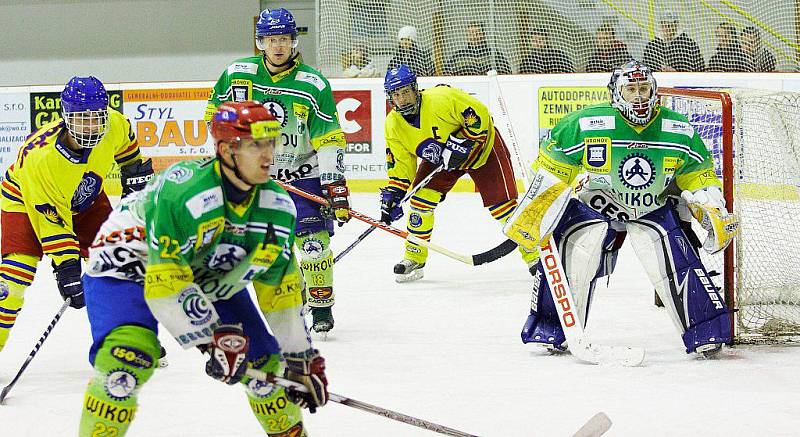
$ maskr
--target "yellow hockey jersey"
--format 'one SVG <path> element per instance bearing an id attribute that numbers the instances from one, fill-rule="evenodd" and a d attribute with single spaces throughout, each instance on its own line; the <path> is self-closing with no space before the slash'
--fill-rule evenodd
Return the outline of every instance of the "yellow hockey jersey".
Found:
<path id="1" fill-rule="evenodd" d="M 410 122 L 394 110 L 387 115 L 385 126 L 387 172 L 389 177 L 389 186 L 393 186 L 405 191 L 411 184 L 416 173 L 417 157 L 430 160 L 431 142 L 436 142 L 442 146 L 450 135 L 454 134 L 459 137 L 474 140 L 476 144 L 462 169 L 476 169 L 485 164 L 494 142 L 495 134 L 492 118 L 486 106 L 477 99 L 460 89 L 442 85 L 421 91 L 421 101 L 418 118 Z"/>
<path id="2" fill-rule="evenodd" d="M 2 183 L 2 197 L 0 203 L 1 211 L 26 213 L 46 255 L 58 265 L 67 260 L 79 258 L 79 244 L 73 228 L 73 215 L 87 210 L 102 192 L 102 186 L 115 161 L 121 166 L 132 164 L 141 157 L 135 135 L 128 119 L 118 111 L 108 108 L 109 127 L 102 139 L 95 147 L 83 149 L 81 153 L 72 151 L 62 142 L 61 137 L 66 128 L 63 119 L 58 119 L 43 126 L 28 137 L 20 148 L 16 161 L 9 166 Z"/>

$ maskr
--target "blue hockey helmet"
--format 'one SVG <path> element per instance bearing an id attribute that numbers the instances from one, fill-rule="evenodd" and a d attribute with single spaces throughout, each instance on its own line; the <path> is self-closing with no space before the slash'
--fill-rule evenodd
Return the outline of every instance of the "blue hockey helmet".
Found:
<path id="1" fill-rule="evenodd" d="M 406 116 L 410 115 L 414 115 L 418 112 L 421 101 L 421 97 L 419 91 L 417 81 L 417 77 L 413 71 L 406 65 L 398 65 L 398 67 L 388 70 L 385 76 L 384 87 L 387 97 L 394 109 L 402 115 Z M 396 91 L 410 86 L 416 95 L 415 102 L 403 102 L 399 106 L 394 100 L 393 95 Z"/>
<path id="2" fill-rule="evenodd" d="M 290 34 L 293 41 L 292 48 L 296 47 L 297 43 L 296 37 L 297 33 L 297 28 L 295 20 L 292 14 L 287 10 L 283 8 L 266 9 L 260 13 L 259 18 L 256 24 L 256 44 L 259 50 L 265 50 L 266 46 L 263 42 L 263 37 Z"/>
<path id="3" fill-rule="evenodd" d="M 613 71 L 608 87 L 611 98 L 611 106 L 619 110 L 622 116 L 633 124 L 645 125 L 652 119 L 657 102 L 657 84 L 652 71 L 648 66 L 637 60 L 632 60 Z M 646 96 L 641 91 L 650 91 Z"/>
<path id="4" fill-rule="evenodd" d="M 82 77 L 74 76 L 66 85 L 61 94 L 61 100 L 62 116 L 69 134 L 81 147 L 90 148 L 98 144 L 108 129 L 108 95 L 104 86 L 101 81 L 92 76 Z"/>

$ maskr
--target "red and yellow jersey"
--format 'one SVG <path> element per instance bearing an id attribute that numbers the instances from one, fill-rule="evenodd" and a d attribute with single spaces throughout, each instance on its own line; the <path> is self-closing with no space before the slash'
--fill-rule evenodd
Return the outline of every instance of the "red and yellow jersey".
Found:
<path id="1" fill-rule="evenodd" d="M 104 180 L 116 161 L 121 167 L 130 164 L 141 158 L 135 135 L 127 118 L 119 112 L 109 108 L 109 127 L 102 139 L 95 147 L 76 152 L 71 150 L 61 141 L 66 132 L 64 122 L 60 119 L 50 122 L 31 134 L 20 147 L 16 161 L 8 168 L 2 183 L 2 196 L 0 203 L 1 211 L 26 213 L 44 251 L 57 265 L 69 259 L 77 259 L 79 255 L 79 244 L 73 228 L 73 215 L 85 211 L 102 192 Z"/>
<path id="2" fill-rule="evenodd" d="M 451 134 L 476 141 L 476 144 L 462 169 L 477 169 L 487 162 L 494 140 L 495 132 L 492 118 L 486 106 L 477 99 L 460 89 L 447 86 L 437 86 L 422 91 L 419 117 L 411 123 L 393 109 L 386 117 L 385 127 L 387 170 L 390 185 L 406 191 L 415 177 L 417 162 L 417 157 L 430 160 L 431 141 L 443 145 Z"/>

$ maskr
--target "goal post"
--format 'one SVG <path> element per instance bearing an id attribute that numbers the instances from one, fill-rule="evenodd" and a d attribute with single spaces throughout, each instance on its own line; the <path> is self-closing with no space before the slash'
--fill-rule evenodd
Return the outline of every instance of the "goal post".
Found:
<path id="1" fill-rule="evenodd" d="M 714 159 L 716 173 L 721 177 L 728 210 L 736 213 L 740 221 L 740 233 L 722 255 L 712 256 L 701 252 L 701 257 L 707 268 L 722 274 L 715 278 L 715 285 L 722 287 L 728 307 L 735 311 L 732 320 L 735 343 L 774 342 L 800 334 L 800 236 L 796 223 L 800 218 L 800 93 L 742 89 L 717 90 L 659 87 L 662 104 L 687 116 L 705 142 Z"/>

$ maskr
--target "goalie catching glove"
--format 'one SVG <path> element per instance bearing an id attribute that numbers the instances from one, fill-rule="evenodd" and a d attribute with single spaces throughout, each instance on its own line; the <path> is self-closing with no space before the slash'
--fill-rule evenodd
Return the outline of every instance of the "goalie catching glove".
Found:
<path id="1" fill-rule="evenodd" d="M 325 373 L 325 362 L 324 358 L 320 356 L 318 350 L 315 349 L 310 352 L 305 354 L 288 354 L 285 356 L 286 362 L 286 368 L 285 377 L 306 386 L 308 393 L 304 393 L 289 389 L 288 393 L 290 400 L 302 408 L 308 408 L 311 413 L 315 412 L 317 407 L 323 406 L 328 402 L 327 379 Z"/>
<path id="2" fill-rule="evenodd" d="M 224 324 L 217 327 L 213 332 L 213 339 L 211 344 L 198 346 L 202 352 L 208 352 L 210 356 L 205 367 L 206 373 L 213 378 L 230 385 L 236 384 L 244 377 L 247 367 L 246 355 L 249 348 L 249 339 L 244 333 L 241 325 Z"/>
<path id="3" fill-rule="evenodd" d="M 693 216 L 708 233 L 702 248 L 709 253 L 714 254 L 725 249 L 739 230 L 739 223 L 737 217 L 732 213 L 728 213 L 725 207 L 725 201 L 719 187 L 713 186 L 700 189 L 693 192 L 686 190 L 682 192 L 681 197 L 686 201 Z"/>
<path id="4" fill-rule="evenodd" d="M 344 179 L 332 183 L 323 185 L 322 186 L 322 193 L 329 203 L 331 212 L 333 217 L 337 222 L 340 227 L 350 220 L 349 190 Z"/>

